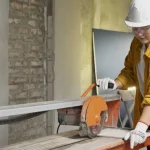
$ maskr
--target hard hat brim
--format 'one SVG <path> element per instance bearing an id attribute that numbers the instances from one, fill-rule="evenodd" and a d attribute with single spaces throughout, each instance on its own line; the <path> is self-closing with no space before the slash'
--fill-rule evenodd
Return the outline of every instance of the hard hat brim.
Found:
<path id="1" fill-rule="evenodd" d="M 150 25 L 150 22 L 146 22 L 138 23 L 132 22 L 125 20 L 126 25 L 130 27 L 142 27 Z"/>

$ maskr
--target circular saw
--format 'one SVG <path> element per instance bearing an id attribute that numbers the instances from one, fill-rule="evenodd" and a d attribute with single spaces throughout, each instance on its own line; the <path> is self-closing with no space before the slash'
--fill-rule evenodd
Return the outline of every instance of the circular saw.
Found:
<path id="1" fill-rule="evenodd" d="M 87 98 L 84 102 L 82 108 L 81 106 L 70 108 L 66 108 L 58 110 L 58 119 L 59 125 L 57 129 L 57 134 L 60 126 L 61 125 L 72 125 L 79 126 L 79 135 L 82 137 L 89 136 L 87 137 L 93 138 L 97 136 L 101 131 L 105 122 L 108 118 L 108 116 L 110 113 L 108 109 L 111 105 L 112 108 L 112 104 L 109 105 L 101 96 L 89 96 L 91 97 L 87 97 Z M 90 85 L 87 90 L 83 93 L 81 97 L 86 97 L 90 90 L 96 86 L 99 86 L 95 83 L 91 85 Z M 113 88 L 114 85 L 112 83 L 108 83 L 108 88 Z M 118 107 L 117 108 L 119 111 Z M 115 104 L 114 106 L 116 106 Z M 117 110 L 116 112 L 118 112 Z M 110 121 L 109 123 L 111 123 Z"/>
<path id="2" fill-rule="evenodd" d="M 82 107 L 81 114 L 79 129 L 79 135 L 82 137 L 87 136 L 91 138 L 95 137 L 100 133 L 105 121 L 106 119 L 107 121 L 107 112 L 108 108 L 106 103 L 104 99 L 100 96 L 90 96 L 84 103 Z"/>

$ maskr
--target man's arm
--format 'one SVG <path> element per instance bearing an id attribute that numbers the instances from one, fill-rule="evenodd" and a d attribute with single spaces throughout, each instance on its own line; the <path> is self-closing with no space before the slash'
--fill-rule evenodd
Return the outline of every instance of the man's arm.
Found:
<path id="1" fill-rule="evenodd" d="M 115 81 L 116 85 L 116 89 L 120 89 L 123 88 L 123 85 L 120 80 L 116 79 Z"/>
<path id="2" fill-rule="evenodd" d="M 145 107 L 143 109 L 142 116 L 141 114 L 140 121 L 141 121 L 145 123 L 149 126 L 150 124 L 150 105 L 145 105 Z"/>

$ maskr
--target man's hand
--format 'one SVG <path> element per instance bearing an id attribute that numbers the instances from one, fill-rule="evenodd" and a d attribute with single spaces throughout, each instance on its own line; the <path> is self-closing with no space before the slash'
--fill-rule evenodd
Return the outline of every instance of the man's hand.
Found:
<path id="1" fill-rule="evenodd" d="M 108 83 L 113 83 L 114 85 L 112 89 L 114 89 L 112 90 L 116 89 L 116 85 L 115 81 L 109 78 L 105 78 L 101 79 L 98 79 L 97 81 L 97 85 L 99 85 L 99 88 L 103 90 L 108 90 L 109 88 L 108 87 Z"/>
<path id="2" fill-rule="evenodd" d="M 148 125 L 145 124 L 141 122 L 138 122 L 135 129 L 126 134 L 126 137 L 125 135 L 124 140 L 126 140 L 130 139 L 130 148 L 133 149 L 135 145 L 136 146 L 138 144 L 144 143 L 147 138 L 147 135 L 146 130 L 148 129 Z"/>

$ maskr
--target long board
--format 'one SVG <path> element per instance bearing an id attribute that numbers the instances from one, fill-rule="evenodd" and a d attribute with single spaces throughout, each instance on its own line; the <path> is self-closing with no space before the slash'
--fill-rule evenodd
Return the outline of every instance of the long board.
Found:
<path id="1" fill-rule="evenodd" d="M 85 138 L 80 138 L 77 130 L 73 130 L 75 131 L 71 131 L 59 134 L 60 135 L 54 135 L 41 138 L 34 140 L 23 142 L 16 144 L 14 144 L 4 148 L 1 148 L 0 150 L 53 150 L 51 149 L 56 150 L 76 150 L 76 149 L 81 150 L 85 149 L 89 150 L 99 148 L 97 147 L 101 147 L 101 148 L 109 145 L 112 144 L 112 145 L 116 143 L 116 142 L 118 143 L 122 141 L 121 139 L 113 138 L 102 137 L 98 137 L 93 139 Z"/>
<path id="2" fill-rule="evenodd" d="M 32 113 L 39 112 L 54 110 L 60 109 L 63 108 L 73 107 L 78 106 L 82 106 L 84 101 L 88 98 L 86 97 L 82 98 L 68 99 L 59 100 L 49 101 L 39 102 L 23 104 L 13 105 L 5 106 L 1 106 L 0 109 L 0 117 L 10 117 L 16 115 L 20 115 Z M 100 95 L 107 101 L 117 100 L 120 99 L 120 96 L 116 94 L 112 95 L 107 94 L 105 95 Z"/>
<path id="3" fill-rule="evenodd" d="M 106 149 L 113 150 L 117 150 L 115 149 L 122 150 L 131 150 L 129 141 L 123 141 L 120 135 L 124 136 L 128 131 L 127 130 L 123 130 L 117 129 L 117 132 L 119 136 L 119 138 L 112 137 L 104 137 L 99 135 L 98 137 L 91 139 L 87 138 L 83 138 L 79 137 L 78 131 L 76 130 L 71 131 L 62 133 L 55 135 L 48 136 L 33 140 L 23 142 L 14 144 L 3 148 L 0 148 L 0 150 L 85 150 L 83 149 L 90 150 L 108 150 Z M 136 150 L 137 150 L 146 146 L 149 145 L 150 141 L 150 138 L 148 138 L 144 144 L 137 145 Z M 115 133 L 116 129 L 109 128 L 105 130 L 104 130 L 102 134 L 104 135 L 108 134 L 108 136 L 109 136 L 108 132 L 110 133 L 111 131 Z"/>

